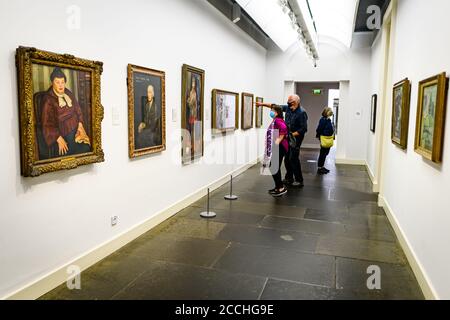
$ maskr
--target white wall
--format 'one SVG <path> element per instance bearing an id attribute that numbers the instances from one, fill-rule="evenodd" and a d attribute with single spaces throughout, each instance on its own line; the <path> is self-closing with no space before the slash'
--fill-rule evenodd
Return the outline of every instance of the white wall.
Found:
<path id="1" fill-rule="evenodd" d="M 306 82 L 333 82 L 348 81 L 348 98 L 340 100 L 340 120 L 346 118 L 339 125 L 338 148 L 342 148 L 337 157 L 347 161 L 366 161 L 366 147 L 370 116 L 370 66 L 371 50 L 366 48 L 352 49 L 347 49 L 330 39 L 322 38 L 319 47 L 320 58 L 317 69 L 306 56 L 300 45 L 292 47 L 285 53 L 277 51 L 269 51 L 267 61 L 267 91 L 272 103 L 283 103 L 285 99 L 283 95 L 285 81 Z M 309 123 L 309 135 L 315 135 L 316 123 Z M 355 114 L 360 110 L 363 114 L 359 119 Z M 307 111 L 309 106 L 304 106 Z M 345 144 L 345 148 L 340 147 Z"/>
<path id="2" fill-rule="evenodd" d="M 450 188 L 450 112 L 447 112 L 446 121 L 447 125 L 444 134 L 444 155 L 442 165 L 435 165 L 424 159 L 414 151 L 415 127 L 418 93 L 418 83 L 422 80 L 444 71 L 450 74 L 450 43 L 446 40 L 450 31 L 447 14 L 450 10 L 450 2 L 446 0 L 399 0 L 393 31 L 393 73 L 391 86 L 396 82 L 407 77 L 412 81 L 411 106 L 409 124 L 408 151 L 404 152 L 390 142 L 387 133 L 384 142 L 384 151 L 381 181 L 381 196 L 388 205 L 405 236 L 436 297 L 443 299 L 450 299 L 450 257 L 449 253 L 450 239 L 450 211 L 447 200 Z M 374 59 L 383 59 L 378 52 L 379 48 L 374 46 Z M 386 109 L 388 122 L 392 115 L 391 107 L 387 104 Z M 390 123 L 385 130 L 390 130 Z"/>
<path id="3" fill-rule="evenodd" d="M 1 45 L 0 50 L 0 128 L 2 156 L 0 162 L 1 190 L 0 229 L 0 297 L 7 295 L 147 219 L 199 189 L 227 174 L 238 166 L 256 159 L 262 130 L 238 131 L 229 137 L 212 139 L 208 131 L 205 135 L 205 163 L 182 167 L 180 156 L 180 116 L 181 69 L 183 62 L 206 70 L 205 107 L 205 129 L 210 128 L 211 108 L 211 89 L 217 88 L 241 92 L 250 92 L 265 98 L 266 50 L 258 45 L 205 1 L 190 0 L 70 1 L 12 1 L 0 0 L 0 14 Z M 105 108 L 105 117 L 102 127 L 106 162 L 68 172 L 51 173 L 37 178 L 24 178 L 20 177 L 19 132 L 16 77 L 14 58 L 15 50 L 20 44 L 58 53 L 69 53 L 80 57 L 104 62 L 104 72 L 102 78 L 102 103 Z M 126 67 L 129 63 L 166 71 L 167 121 L 167 151 L 160 154 L 129 161 L 128 149 Z M 74 3 L 81 9 L 81 29 L 70 31 L 66 27 L 68 16 L 65 10 Z M 239 154 L 239 163 L 213 164 L 225 154 L 232 159 L 234 154 Z M 120 125 L 112 126 L 112 107 L 120 110 Z M 119 215 L 119 225 L 113 229 L 109 224 L 112 215 Z M 172 109 L 176 110 L 176 122 L 172 121 Z"/>

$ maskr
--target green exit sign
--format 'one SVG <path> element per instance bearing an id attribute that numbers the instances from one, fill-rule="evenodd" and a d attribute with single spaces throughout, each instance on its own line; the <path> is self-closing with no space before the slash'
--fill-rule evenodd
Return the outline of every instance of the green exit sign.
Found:
<path id="1" fill-rule="evenodd" d="M 313 89 L 313 94 L 316 95 L 321 95 L 322 93 L 322 89 Z"/>

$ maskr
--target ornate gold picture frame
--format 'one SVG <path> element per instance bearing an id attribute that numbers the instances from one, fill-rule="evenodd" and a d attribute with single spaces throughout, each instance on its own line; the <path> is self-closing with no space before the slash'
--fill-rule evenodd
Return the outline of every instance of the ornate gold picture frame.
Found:
<path id="1" fill-rule="evenodd" d="M 404 150 L 407 149 L 409 128 L 410 110 L 410 103 L 411 83 L 407 78 L 395 84 L 393 88 L 392 116 L 391 137 L 392 142 L 397 145 Z"/>
<path id="2" fill-rule="evenodd" d="M 256 124 L 256 128 L 261 128 L 263 125 L 263 111 L 264 107 L 256 107 L 256 118 L 255 120 Z M 256 102 L 264 103 L 264 99 L 260 97 L 256 97 Z"/>
<path id="3" fill-rule="evenodd" d="M 104 114 L 104 110 L 101 104 L 101 85 L 102 63 L 78 58 L 68 54 L 58 54 L 27 47 L 19 47 L 16 51 L 16 60 L 18 80 L 18 92 L 20 123 L 21 161 L 21 174 L 26 177 L 35 177 L 50 172 L 72 169 L 85 165 L 102 162 L 104 161 L 101 138 L 101 124 Z"/>
<path id="4" fill-rule="evenodd" d="M 239 93 L 236 93 L 224 90 L 214 89 L 212 92 L 212 126 L 213 132 L 218 132 L 220 133 L 233 131 L 239 129 Z"/>
<path id="5" fill-rule="evenodd" d="M 445 72 L 435 76 L 424 80 L 419 83 L 418 105 L 416 122 L 415 151 L 423 157 L 436 163 L 442 162 L 442 156 L 444 137 L 444 133 L 446 109 L 448 86 L 448 79 Z"/>
<path id="6" fill-rule="evenodd" d="M 166 106 L 165 93 L 165 72 L 129 64 L 127 68 L 128 72 L 127 82 L 128 86 L 128 116 L 129 138 L 129 157 L 133 158 L 156 153 L 166 150 L 166 126 L 165 122 L 166 116 L 165 110 Z"/>
<path id="7" fill-rule="evenodd" d="M 182 137 L 182 148 L 181 152 L 183 164 L 189 164 L 204 156 L 204 131 L 203 127 L 204 119 L 204 94 L 205 72 L 204 70 L 187 65 L 183 65 L 182 70 L 182 91 L 181 95 L 182 99 L 181 103 L 182 115 L 181 119 Z"/>
<path id="8" fill-rule="evenodd" d="M 242 93 L 242 101 L 241 106 L 242 112 L 241 120 L 242 118 L 241 125 L 242 130 L 247 130 L 253 128 L 253 115 L 254 95 L 249 93 Z"/>

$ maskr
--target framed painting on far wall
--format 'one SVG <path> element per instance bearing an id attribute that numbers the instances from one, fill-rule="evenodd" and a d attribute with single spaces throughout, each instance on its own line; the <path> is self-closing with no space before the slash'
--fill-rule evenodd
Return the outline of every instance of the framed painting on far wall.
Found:
<path id="1" fill-rule="evenodd" d="M 370 129 L 374 134 L 376 130 L 376 125 L 377 107 L 377 96 L 375 93 L 373 96 L 372 94 L 371 105 L 371 114 L 370 125 Z"/>
<path id="2" fill-rule="evenodd" d="M 129 64 L 128 67 L 128 100 L 129 134 L 129 157 L 133 158 L 149 154 L 160 152 L 166 150 L 165 121 L 165 72 L 154 70 Z"/>
<path id="3" fill-rule="evenodd" d="M 182 101 L 181 105 L 182 111 L 182 122 L 181 126 L 182 130 L 182 164 L 189 164 L 197 159 L 202 157 L 204 153 L 203 125 L 204 113 L 204 89 L 205 73 L 203 70 L 187 65 L 183 65 L 182 72 Z"/>
<path id="4" fill-rule="evenodd" d="M 242 114 L 241 129 L 246 130 L 253 128 L 253 111 L 254 95 L 252 94 L 246 93 L 242 93 Z"/>
<path id="5" fill-rule="evenodd" d="M 104 112 L 100 99 L 101 95 L 100 79 L 103 68 L 101 62 L 86 60 L 67 54 L 59 54 L 26 47 L 19 47 L 16 51 L 16 58 L 18 81 L 21 153 L 21 175 L 34 177 L 45 173 L 75 168 L 79 166 L 102 162 L 104 161 L 101 139 L 101 124 Z"/>
<path id="6" fill-rule="evenodd" d="M 237 130 L 239 126 L 239 94 L 237 93 L 222 90 L 214 89 L 212 92 L 212 127 L 213 131 L 218 132 L 227 132 Z"/>
<path id="7" fill-rule="evenodd" d="M 419 89 L 417 115 L 416 124 L 415 151 L 427 159 L 437 163 L 442 162 L 442 156 L 444 137 L 444 132 L 447 94 L 448 90 L 448 79 L 445 72 L 422 81 L 419 84 Z"/>
<path id="8" fill-rule="evenodd" d="M 395 84 L 393 88 L 393 95 L 392 118 L 391 139 L 393 143 L 397 145 L 403 149 L 407 149 L 409 126 L 410 102 L 411 83 L 407 78 Z"/>
<path id="9" fill-rule="evenodd" d="M 263 124 L 263 111 L 264 107 L 256 107 L 256 128 L 261 128 Z M 256 97 L 256 102 L 263 103 L 264 101 L 264 99 L 260 97 Z"/>

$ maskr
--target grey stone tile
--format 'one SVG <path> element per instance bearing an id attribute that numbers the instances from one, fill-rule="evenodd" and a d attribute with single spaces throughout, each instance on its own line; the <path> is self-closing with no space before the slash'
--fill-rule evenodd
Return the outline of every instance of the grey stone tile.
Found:
<path id="1" fill-rule="evenodd" d="M 229 223 L 236 224 L 255 225 L 259 225 L 261 221 L 265 218 L 265 214 L 252 213 L 248 213 L 235 209 L 236 211 L 220 209 L 214 209 L 214 212 L 218 215 L 212 220 L 215 222 Z M 205 218 L 200 217 L 200 213 L 203 209 L 196 207 L 188 207 L 179 213 L 178 215 L 189 219 L 199 220 L 203 220 Z"/>
<path id="2" fill-rule="evenodd" d="M 310 234 L 291 231 L 265 228 L 259 228 L 247 226 L 233 225 L 227 225 L 220 233 L 217 238 L 221 240 L 234 242 L 238 243 L 272 247 L 288 249 L 304 252 L 313 252 L 316 250 L 317 242 L 320 236 Z"/>
<path id="3" fill-rule="evenodd" d="M 386 299 L 417 300 L 422 300 L 424 297 L 412 271 L 408 265 L 401 265 L 389 264 L 371 261 L 364 261 L 341 258 L 337 258 L 337 288 L 347 290 L 355 290 L 361 293 L 364 292 L 368 293 L 374 291 L 368 289 L 367 285 L 368 277 L 373 274 L 368 272 L 368 266 L 378 266 L 380 269 L 380 281 L 381 289 L 376 291 Z"/>
<path id="4" fill-rule="evenodd" d="M 307 209 L 305 214 L 304 217 L 305 219 L 321 221 L 336 222 L 341 222 L 345 219 L 349 218 L 348 209 L 346 208 L 330 208 L 328 209 L 324 209 L 320 210 L 314 209 Z"/>
<path id="5" fill-rule="evenodd" d="M 338 289 L 292 282 L 279 280 L 269 279 L 261 296 L 261 300 L 375 300 L 384 299 L 381 293 L 376 291 L 366 292 L 368 291 L 358 292 L 354 290 L 338 290 Z"/>
<path id="6" fill-rule="evenodd" d="M 218 222 L 216 222 L 211 219 L 198 220 L 186 219 L 179 219 L 177 222 L 171 225 L 164 230 L 164 232 L 177 234 L 189 237 L 207 239 L 216 239 L 219 233 L 225 228 L 226 224 Z"/>
<path id="7" fill-rule="evenodd" d="M 241 274 L 233 274 L 219 270 L 215 270 L 201 267 L 159 261 L 149 264 L 147 272 L 142 275 L 127 287 L 113 297 L 114 299 L 123 300 L 165 300 L 169 299 L 178 300 L 254 300 L 258 298 L 266 281 L 266 278 Z"/>
<path id="8" fill-rule="evenodd" d="M 316 221 L 300 219 L 295 219 L 279 217 L 268 216 L 262 221 L 261 225 L 264 227 L 285 230 L 295 231 L 308 233 L 329 235 L 336 234 L 343 234 L 345 231 L 344 225 L 337 223 L 333 223 L 320 221 Z"/>
<path id="9" fill-rule="evenodd" d="M 319 239 L 316 252 L 320 254 L 351 258 L 363 260 L 385 262 L 389 263 L 402 264 L 406 263 L 405 257 L 399 246 L 395 243 L 359 239 L 355 239 L 342 237 L 334 237 L 324 236 Z"/>
<path id="10" fill-rule="evenodd" d="M 220 269 L 226 270 L 233 273 L 242 273 L 301 282 L 331 287 L 335 287 L 335 259 L 332 257 L 310 254 L 301 253 L 292 251 L 273 248 L 268 248 L 236 244 L 233 244 L 219 260 L 214 267 Z"/>

